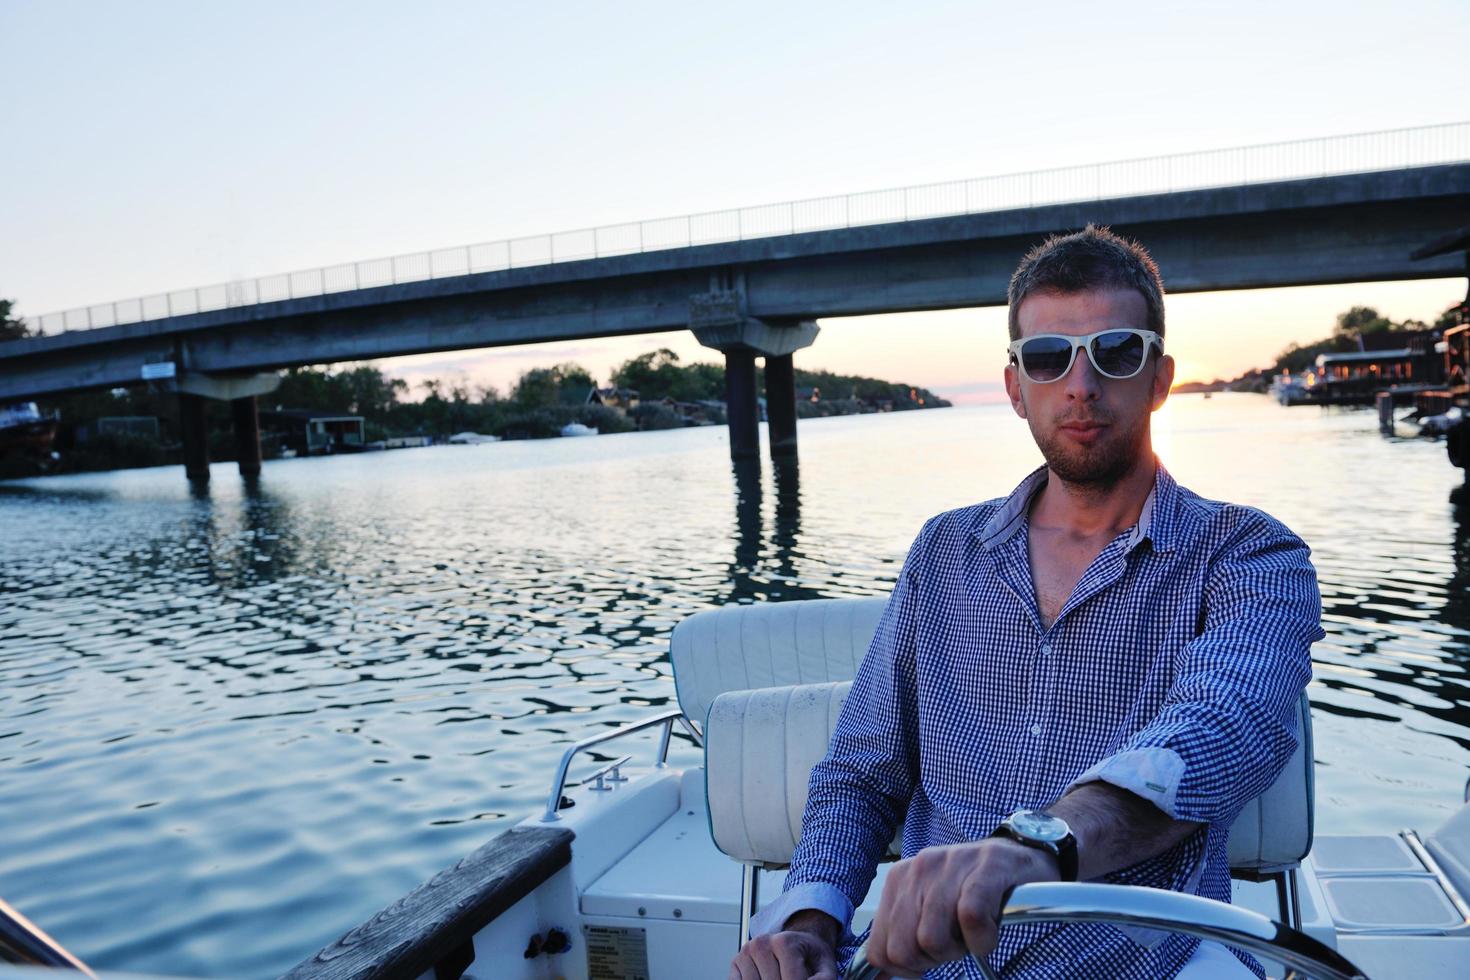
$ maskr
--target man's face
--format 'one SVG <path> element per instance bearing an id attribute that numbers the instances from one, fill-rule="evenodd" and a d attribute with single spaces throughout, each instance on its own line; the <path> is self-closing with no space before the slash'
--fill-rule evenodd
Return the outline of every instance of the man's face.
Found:
<path id="1" fill-rule="evenodd" d="M 1150 348 L 1152 352 L 1140 373 L 1129 379 L 1112 379 L 1098 373 L 1084 350 L 1078 350 L 1070 370 L 1058 381 L 1038 384 L 1027 379 L 1014 364 L 1006 365 L 1004 382 L 1015 412 L 1026 421 L 1050 469 L 1065 482 L 1107 489 L 1151 453 L 1150 414 L 1165 403 L 1174 375 L 1174 361 Z M 1039 293 L 1025 297 L 1017 314 L 1021 338 L 1044 334 L 1086 335 L 1110 328 L 1147 329 L 1147 308 L 1143 295 L 1132 289 L 1106 289 L 1072 293 Z"/>

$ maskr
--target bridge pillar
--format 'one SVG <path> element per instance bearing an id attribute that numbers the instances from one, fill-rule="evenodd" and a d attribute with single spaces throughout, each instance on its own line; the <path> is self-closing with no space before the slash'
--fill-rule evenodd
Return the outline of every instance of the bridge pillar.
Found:
<path id="1" fill-rule="evenodd" d="M 262 459 L 257 404 L 257 399 L 254 395 L 231 400 L 233 426 L 239 471 L 242 476 L 249 477 L 258 476 L 262 466 Z"/>
<path id="2" fill-rule="evenodd" d="M 767 356 L 765 360 L 765 387 L 767 410 L 769 451 L 773 457 L 797 455 L 797 434 L 796 395 L 793 358 L 791 354 L 776 356 Z"/>
<path id="3" fill-rule="evenodd" d="M 208 438 L 205 409 L 207 401 L 201 396 L 181 392 L 177 395 L 180 419 L 180 430 L 186 476 L 191 482 L 206 483 L 210 480 L 208 453 Z"/>
<path id="4" fill-rule="evenodd" d="M 250 477 L 260 475 L 262 457 L 259 434 L 257 396 L 274 391 L 280 385 L 280 376 L 274 372 L 214 375 L 177 368 L 163 384 L 178 395 L 186 474 L 191 481 L 209 481 L 205 399 L 230 402 L 239 469 L 242 476 Z"/>
<path id="5" fill-rule="evenodd" d="M 731 458 L 735 461 L 759 457 L 759 409 L 756 384 L 755 353 L 748 349 L 734 348 L 724 352 L 726 381 L 726 406 Z"/>
<path id="6" fill-rule="evenodd" d="M 790 455 L 796 452 L 795 387 L 791 354 L 814 343 L 819 329 L 814 321 L 766 321 L 746 314 L 743 290 L 718 290 L 690 297 L 690 328 L 701 345 L 724 352 L 726 363 L 727 412 L 732 459 L 759 456 L 759 407 L 755 392 L 754 360 L 757 355 L 766 358 L 767 411 L 770 422 L 771 450 L 773 455 Z"/>

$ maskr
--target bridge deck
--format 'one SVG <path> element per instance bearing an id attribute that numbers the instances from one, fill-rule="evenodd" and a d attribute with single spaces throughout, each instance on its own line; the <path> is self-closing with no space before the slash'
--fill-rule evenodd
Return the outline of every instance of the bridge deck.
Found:
<path id="1" fill-rule="evenodd" d="M 1003 304 L 1009 275 L 1023 250 L 1048 235 L 1094 222 L 1140 238 L 1157 258 L 1171 292 L 1443 277 L 1463 274 L 1463 259 L 1451 253 L 1415 261 L 1412 251 L 1462 225 L 1470 208 L 1470 164 L 1463 163 L 913 220 L 648 252 L 349 290 L 23 340 L 0 345 L 0 403 L 77 389 L 137 383 L 144 363 L 171 360 L 184 370 L 225 374 L 439 351 L 687 329 L 690 297 L 719 287 L 739 291 L 749 315 L 775 321 Z"/>

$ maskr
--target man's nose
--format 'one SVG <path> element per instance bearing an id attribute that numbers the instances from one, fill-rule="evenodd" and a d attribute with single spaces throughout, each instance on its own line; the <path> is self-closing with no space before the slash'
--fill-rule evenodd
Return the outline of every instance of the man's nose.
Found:
<path id="1" fill-rule="evenodd" d="M 1069 400 L 1097 400 L 1101 396 L 1103 379 L 1096 371 L 1085 349 L 1078 348 L 1073 365 L 1064 380 L 1065 392 Z"/>

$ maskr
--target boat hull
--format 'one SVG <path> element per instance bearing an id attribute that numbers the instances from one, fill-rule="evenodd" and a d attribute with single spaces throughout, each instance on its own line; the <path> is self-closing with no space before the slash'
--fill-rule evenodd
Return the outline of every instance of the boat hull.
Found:
<path id="1" fill-rule="evenodd" d="M 21 423 L 0 428 L 0 453 L 12 452 L 42 454 L 49 452 L 57 434 L 58 422 L 55 418 Z"/>

